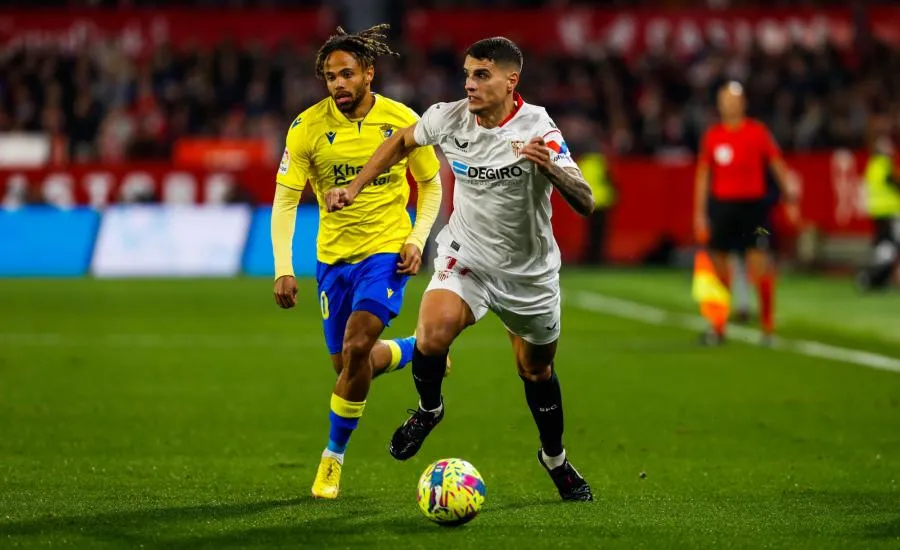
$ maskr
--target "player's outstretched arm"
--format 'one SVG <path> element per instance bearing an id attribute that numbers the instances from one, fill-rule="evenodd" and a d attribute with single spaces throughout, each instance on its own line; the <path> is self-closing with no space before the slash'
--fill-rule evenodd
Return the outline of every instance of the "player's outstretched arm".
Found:
<path id="1" fill-rule="evenodd" d="M 580 170 L 576 167 L 560 167 L 551 160 L 550 154 L 551 150 L 546 146 L 543 138 L 534 137 L 522 148 L 521 155 L 534 162 L 542 173 L 561 194 L 569 205 L 582 216 L 588 216 L 594 211 L 594 199 L 590 185 L 585 180 Z"/>
<path id="2" fill-rule="evenodd" d="M 333 189 L 326 193 L 326 207 L 329 212 L 341 209 L 352 204 L 356 197 L 363 188 L 373 182 L 383 172 L 399 162 L 420 145 L 414 139 L 413 134 L 416 124 L 395 133 L 378 147 L 373 155 L 365 165 L 359 174 L 345 187 Z"/>

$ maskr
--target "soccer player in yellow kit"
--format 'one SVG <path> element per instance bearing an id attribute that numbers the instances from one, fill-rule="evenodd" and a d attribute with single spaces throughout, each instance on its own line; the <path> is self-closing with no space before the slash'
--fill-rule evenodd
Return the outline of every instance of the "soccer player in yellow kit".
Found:
<path id="1" fill-rule="evenodd" d="M 432 147 L 420 148 L 404 162 L 380 174 L 350 208 L 327 214 L 324 197 L 330 189 L 349 184 L 381 143 L 397 129 L 415 124 L 419 117 L 407 106 L 371 92 L 375 58 L 379 55 L 395 55 L 384 42 L 387 25 L 380 25 L 353 35 L 340 28 L 318 51 L 315 74 L 325 80 L 330 96 L 298 115 L 287 133 L 285 150 L 277 173 L 271 230 L 276 271 L 275 296 L 276 304 L 286 309 L 296 305 L 297 284 L 293 274 L 291 252 L 297 206 L 307 179 L 316 191 L 320 213 L 317 240 L 317 284 L 326 343 L 338 378 L 331 399 L 330 434 L 312 489 L 313 497 L 333 499 L 338 496 L 345 448 L 362 415 L 373 376 L 403 367 L 411 360 L 416 337 L 386 341 L 378 339 L 387 325 L 400 311 L 407 278 L 419 272 L 421 254 L 441 204 L 440 165 Z M 417 183 L 418 195 L 415 227 L 406 210 L 409 196 L 407 166 Z"/>

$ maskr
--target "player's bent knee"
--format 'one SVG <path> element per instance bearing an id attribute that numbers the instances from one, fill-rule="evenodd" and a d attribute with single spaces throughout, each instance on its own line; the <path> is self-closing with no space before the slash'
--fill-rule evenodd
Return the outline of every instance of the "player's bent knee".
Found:
<path id="1" fill-rule="evenodd" d="M 430 323 L 424 323 L 417 329 L 416 338 L 417 336 L 416 345 L 420 352 L 425 355 L 439 355 L 448 352 L 450 346 L 457 335 L 458 331 L 452 322 L 432 322 Z"/>
<path id="2" fill-rule="evenodd" d="M 417 335 L 416 346 L 422 354 L 427 356 L 440 355 L 448 352 L 453 339 L 451 335 L 451 331 L 439 327 L 428 330 L 417 331 Z"/>
<path id="3" fill-rule="evenodd" d="M 551 378 L 553 371 L 553 364 L 555 357 L 557 345 L 556 341 L 541 345 L 533 344 L 519 337 L 513 339 L 519 376 L 531 382 L 541 382 Z"/>
<path id="4" fill-rule="evenodd" d="M 369 356 L 376 341 L 369 338 L 366 334 L 347 336 L 343 344 L 342 355 L 343 368 L 348 368 L 351 372 L 360 368 L 365 368 L 369 366 Z"/>
<path id="5" fill-rule="evenodd" d="M 520 363 L 517 364 L 519 376 L 530 382 L 542 382 L 550 379 L 552 375 L 552 364 L 528 365 Z"/>

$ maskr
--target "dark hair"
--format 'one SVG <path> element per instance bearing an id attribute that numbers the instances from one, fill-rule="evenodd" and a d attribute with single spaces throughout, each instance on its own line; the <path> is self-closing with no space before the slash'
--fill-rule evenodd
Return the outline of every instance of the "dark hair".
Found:
<path id="1" fill-rule="evenodd" d="M 385 33 L 391 26 L 387 24 L 379 24 L 358 33 L 347 33 L 340 25 L 336 30 L 336 34 L 332 35 L 322 46 L 319 50 L 316 57 L 316 75 L 319 79 L 324 77 L 324 64 L 328 56 L 335 51 L 344 51 L 354 56 L 363 68 L 374 66 L 376 57 L 380 55 L 400 56 L 392 51 L 385 41 L 387 37 Z"/>
<path id="2" fill-rule="evenodd" d="M 489 60 L 497 64 L 505 63 L 514 65 L 520 72 L 523 65 L 523 56 L 521 51 L 517 45 L 510 39 L 503 37 L 493 37 L 480 40 L 473 44 L 466 50 L 465 55 L 481 60 Z"/>

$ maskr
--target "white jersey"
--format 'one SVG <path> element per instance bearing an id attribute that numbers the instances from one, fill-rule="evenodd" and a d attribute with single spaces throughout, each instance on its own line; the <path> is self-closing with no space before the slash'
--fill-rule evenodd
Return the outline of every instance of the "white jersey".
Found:
<path id="1" fill-rule="evenodd" d="M 420 145 L 439 145 L 449 162 L 455 177 L 454 208 L 448 224 L 437 237 L 438 245 L 454 250 L 460 261 L 473 269 L 503 277 L 526 278 L 539 280 L 557 276 L 560 266 L 560 253 L 552 231 L 550 198 L 553 186 L 531 161 L 519 155 L 519 150 L 532 138 L 541 136 L 551 149 L 552 162 L 562 167 L 576 166 L 558 129 L 544 108 L 526 103 L 516 94 L 516 111 L 497 128 L 485 129 L 477 123 L 476 116 L 467 110 L 467 100 L 432 105 L 423 115 L 414 132 L 414 139 Z"/>

